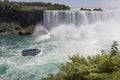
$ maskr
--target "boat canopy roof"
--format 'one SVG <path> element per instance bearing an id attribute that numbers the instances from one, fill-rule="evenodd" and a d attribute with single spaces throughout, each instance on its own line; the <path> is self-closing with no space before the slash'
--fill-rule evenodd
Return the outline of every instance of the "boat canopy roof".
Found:
<path id="1" fill-rule="evenodd" d="M 40 49 L 24 49 L 26 50 L 22 50 L 25 51 L 36 51 Z"/>

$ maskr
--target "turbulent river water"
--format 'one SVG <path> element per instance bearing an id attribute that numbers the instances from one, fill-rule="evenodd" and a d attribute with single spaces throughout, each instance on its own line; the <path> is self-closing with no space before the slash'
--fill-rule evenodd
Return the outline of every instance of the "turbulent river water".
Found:
<path id="1" fill-rule="evenodd" d="M 39 80 L 51 73 L 56 74 L 59 70 L 59 65 L 64 62 L 68 61 L 68 55 L 80 54 L 81 55 L 88 56 L 88 55 L 92 56 L 100 53 L 100 50 L 103 49 L 109 51 L 110 47 L 111 47 L 112 41 L 116 41 L 120 42 L 120 13 L 119 9 L 114 11 L 86 11 L 46 11 L 44 12 L 43 25 L 37 25 L 35 30 L 33 34 L 35 36 L 22 36 L 8 35 L 6 36 L 0 35 L 0 80 Z M 22 50 L 27 48 L 38 48 L 42 50 L 42 51 L 43 52 L 36 56 L 29 56 L 25 57 L 21 56 L 21 54 Z M 42 35 L 41 37 L 41 30 L 49 31 L 47 32 L 50 34 Z"/>

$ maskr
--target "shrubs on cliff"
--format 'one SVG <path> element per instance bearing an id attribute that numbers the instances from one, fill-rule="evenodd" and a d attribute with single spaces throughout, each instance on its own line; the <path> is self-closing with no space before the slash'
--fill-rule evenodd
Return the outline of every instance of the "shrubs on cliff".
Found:
<path id="1" fill-rule="evenodd" d="M 62 4 L 54 4 L 50 3 L 36 2 L 14 2 L 12 3 L 17 3 L 23 7 L 20 9 L 25 10 L 66 10 L 70 9 L 70 7 Z"/>
<path id="2" fill-rule="evenodd" d="M 0 34 L 6 35 L 8 34 L 12 34 L 16 35 L 14 34 L 19 35 L 31 35 L 33 32 L 35 26 L 33 25 L 31 25 L 27 27 L 23 28 L 16 22 L 12 22 L 10 23 L 0 23 Z"/>
<path id="3" fill-rule="evenodd" d="M 93 11 L 90 9 L 82 8 L 79 10 L 88 11 Z"/>
<path id="4" fill-rule="evenodd" d="M 88 11 L 104 11 L 100 8 L 96 8 L 92 9 L 86 8 L 82 8 L 79 10 Z"/>
<path id="5" fill-rule="evenodd" d="M 20 24 L 16 23 L 12 22 L 13 23 L 0 23 L 0 34 L 17 34 L 17 31 L 19 31 L 23 29 L 18 25 Z"/>
<path id="6" fill-rule="evenodd" d="M 92 10 L 97 11 L 104 11 L 100 8 L 96 9 L 98 8 Z"/>
<path id="7" fill-rule="evenodd" d="M 48 10 L 67 10 L 71 8 L 68 6 L 58 4 L 54 4 L 52 5 L 48 5 Z"/>
<path id="8" fill-rule="evenodd" d="M 4 0 L 6 1 L 0 1 L 0 10 L 4 11 L 5 10 L 19 10 L 20 8 L 20 6 L 16 3 L 12 3 L 8 1 Z"/>
<path id="9" fill-rule="evenodd" d="M 73 57 L 69 57 L 70 61 L 71 62 L 66 62 L 66 63 L 61 65 L 60 69 L 61 71 L 55 75 L 51 74 L 50 76 L 49 74 L 49 77 L 42 79 L 45 80 L 120 80 L 120 53 L 118 49 L 118 43 L 115 41 L 114 40 L 111 50 L 112 51 L 108 53 L 103 50 L 102 50 L 100 55 L 97 55 L 93 57 L 88 56 L 87 58 L 82 56 L 76 55 L 71 56 Z"/>
<path id="10" fill-rule="evenodd" d="M 7 0 L 3 1 L 0 1 L 0 10 L 65 10 L 70 9 L 70 7 L 62 4 L 54 4 L 50 3 L 36 2 L 10 2 Z"/>

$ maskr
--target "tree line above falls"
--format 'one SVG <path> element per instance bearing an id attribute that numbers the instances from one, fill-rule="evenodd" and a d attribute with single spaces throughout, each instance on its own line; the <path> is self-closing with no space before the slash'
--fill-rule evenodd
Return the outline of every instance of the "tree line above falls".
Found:
<path id="1" fill-rule="evenodd" d="M 28 11 L 33 10 L 66 10 L 70 9 L 70 7 L 62 4 L 54 4 L 50 3 L 38 2 L 10 2 L 7 0 L 3 0 L 5 1 L 0 1 L 0 10 L 24 10 Z"/>

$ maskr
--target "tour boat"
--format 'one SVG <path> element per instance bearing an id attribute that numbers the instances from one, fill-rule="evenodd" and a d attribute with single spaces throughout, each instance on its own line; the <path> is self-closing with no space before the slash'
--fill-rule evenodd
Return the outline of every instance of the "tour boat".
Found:
<path id="1" fill-rule="evenodd" d="M 34 56 L 40 53 L 42 51 L 38 49 L 24 49 L 22 52 L 22 56 Z"/>

